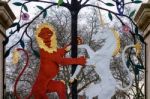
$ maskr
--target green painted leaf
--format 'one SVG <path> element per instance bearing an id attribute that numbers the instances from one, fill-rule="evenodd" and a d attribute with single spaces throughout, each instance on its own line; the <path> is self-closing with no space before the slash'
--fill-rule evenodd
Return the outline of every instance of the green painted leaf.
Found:
<path id="1" fill-rule="evenodd" d="M 138 1 L 133 1 L 133 3 L 139 4 L 137 3 L 142 3 L 142 1 L 136 0 Z"/>
<path id="2" fill-rule="evenodd" d="M 20 43 L 21 46 L 24 50 L 25 45 L 23 40 L 21 38 Z"/>
<path id="3" fill-rule="evenodd" d="M 138 27 L 135 27 L 135 33 L 138 34 Z"/>
<path id="4" fill-rule="evenodd" d="M 60 6 L 63 2 L 63 0 L 58 0 L 58 6 Z"/>
<path id="5" fill-rule="evenodd" d="M 112 14 L 109 12 L 108 11 L 108 16 L 111 21 L 113 20 Z"/>
<path id="6" fill-rule="evenodd" d="M 43 18 L 45 18 L 47 15 L 47 11 L 45 10 L 43 14 Z"/>
<path id="7" fill-rule="evenodd" d="M 37 8 L 41 9 L 39 10 L 44 10 L 44 8 L 40 6 L 37 6 Z"/>
<path id="8" fill-rule="evenodd" d="M 142 37 L 139 33 L 138 35 L 139 39 L 142 43 L 146 44 L 144 40 L 143 35 Z"/>
<path id="9" fill-rule="evenodd" d="M 140 65 L 136 65 L 137 68 L 140 69 L 144 69 L 144 66 Z"/>
<path id="10" fill-rule="evenodd" d="M 134 10 L 130 13 L 129 17 L 133 17 L 134 13 L 135 15 L 136 10 Z"/>
<path id="11" fill-rule="evenodd" d="M 13 33 L 12 29 L 9 33 L 11 35 L 15 33 L 14 31 Z"/>
<path id="12" fill-rule="evenodd" d="M 40 58 L 40 55 L 38 51 L 32 50 L 34 55 L 38 58 Z"/>
<path id="13" fill-rule="evenodd" d="M 28 12 L 28 9 L 26 5 L 23 5 L 24 10 Z"/>
<path id="14" fill-rule="evenodd" d="M 9 41 L 9 38 L 6 38 L 3 42 L 4 47 Z"/>
<path id="15" fill-rule="evenodd" d="M 11 27 L 9 28 L 14 27 L 18 25 L 18 22 L 14 23 L 10 26 Z"/>
<path id="16" fill-rule="evenodd" d="M 137 75 L 139 74 L 139 70 L 136 66 L 134 70 L 136 76 Z"/>
<path id="17" fill-rule="evenodd" d="M 114 4 L 110 3 L 104 3 L 108 6 L 114 6 Z"/>
<path id="18" fill-rule="evenodd" d="M 10 49 L 6 51 L 4 55 L 4 58 L 8 57 L 10 53 Z"/>
<path id="19" fill-rule="evenodd" d="M 17 6 L 22 6 L 22 3 L 18 2 L 14 2 L 13 4 Z"/>
<path id="20" fill-rule="evenodd" d="M 129 69 L 130 65 L 130 60 L 128 59 L 126 63 L 126 64 Z"/>
<path id="21" fill-rule="evenodd" d="M 17 26 L 17 30 L 19 33 L 20 29 L 20 24 L 18 22 Z"/>

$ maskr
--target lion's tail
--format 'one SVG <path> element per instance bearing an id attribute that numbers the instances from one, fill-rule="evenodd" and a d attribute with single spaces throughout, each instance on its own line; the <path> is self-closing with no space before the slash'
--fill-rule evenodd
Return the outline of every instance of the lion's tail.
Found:
<path id="1" fill-rule="evenodd" d="M 27 51 L 21 48 L 18 48 L 17 51 L 23 51 L 25 53 L 27 60 L 26 58 L 26 63 L 24 67 L 20 73 L 19 74 L 17 78 L 16 79 L 14 86 L 14 95 L 15 95 L 17 99 L 20 99 L 19 94 L 18 96 L 16 88 L 19 80 L 22 75 L 27 67 L 28 66 L 29 58 Z"/>

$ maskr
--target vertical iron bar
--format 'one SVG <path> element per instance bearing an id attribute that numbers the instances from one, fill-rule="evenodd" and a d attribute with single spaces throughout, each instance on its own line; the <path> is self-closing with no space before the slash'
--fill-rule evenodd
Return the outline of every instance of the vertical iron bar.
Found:
<path id="1" fill-rule="evenodd" d="M 73 11 L 71 13 L 71 46 L 72 44 L 71 52 L 71 56 L 72 58 L 76 58 L 77 56 L 77 51 L 78 53 L 77 46 L 77 20 L 78 16 L 77 18 L 78 14 Z M 71 91 L 72 93 L 72 99 L 77 99 L 77 80 L 73 82 L 72 85 Z M 72 75 L 73 75 L 76 69 L 77 65 L 72 65 L 72 70 L 71 71 Z"/>
<path id="2" fill-rule="evenodd" d="M 72 44 L 71 51 L 71 56 L 72 58 L 76 58 L 78 53 L 77 44 L 77 34 L 78 36 L 77 31 L 78 13 L 81 7 L 79 2 L 76 0 L 71 0 L 71 8 L 69 9 L 71 13 L 71 46 Z M 77 85 L 78 83 L 76 79 L 72 84 L 71 90 L 72 94 L 72 99 L 77 99 L 78 98 L 77 91 Z M 72 65 L 71 74 L 73 75 L 76 69 L 77 65 Z"/>

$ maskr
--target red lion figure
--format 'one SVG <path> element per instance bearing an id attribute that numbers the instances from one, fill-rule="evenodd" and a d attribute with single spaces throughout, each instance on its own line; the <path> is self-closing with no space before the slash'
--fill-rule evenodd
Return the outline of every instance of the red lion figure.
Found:
<path id="1" fill-rule="evenodd" d="M 35 82 L 32 87 L 32 89 L 29 95 L 26 99 L 32 98 L 31 97 L 31 96 L 35 98 L 33 99 L 48 99 L 47 93 L 56 92 L 58 93 L 59 99 L 67 99 L 66 94 L 66 88 L 65 84 L 61 81 L 59 81 L 53 80 L 56 75 L 58 74 L 59 70 L 59 64 L 64 65 L 78 64 L 83 65 L 85 64 L 86 60 L 84 57 L 74 58 L 65 58 L 64 56 L 67 51 L 70 50 L 70 46 L 69 46 L 59 49 L 57 47 L 56 33 L 54 29 L 51 25 L 44 23 L 37 28 L 36 35 L 36 39 L 38 43 L 40 50 L 40 69 L 37 77 Z M 17 99 L 21 99 L 20 98 L 17 94 L 16 90 L 16 86 L 18 82 L 18 81 L 23 73 L 28 64 L 28 56 L 26 51 L 22 49 L 25 53 L 27 56 L 27 61 L 25 66 L 17 78 L 17 79 L 14 86 L 14 94 L 16 95 Z M 19 50 L 21 50 L 20 48 Z"/>

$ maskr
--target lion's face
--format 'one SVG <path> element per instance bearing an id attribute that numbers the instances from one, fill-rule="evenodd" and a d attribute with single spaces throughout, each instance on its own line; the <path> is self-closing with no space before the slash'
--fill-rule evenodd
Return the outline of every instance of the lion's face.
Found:
<path id="1" fill-rule="evenodd" d="M 56 32 L 52 25 L 44 23 L 40 25 L 39 26 L 36 31 L 35 36 L 38 44 L 40 48 L 50 53 L 56 52 L 57 50 L 57 45 Z"/>
<path id="2" fill-rule="evenodd" d="M 51 48 L 51 38 L 50 40 L 51 36 L 52 38 L 53 32 L 47 28 L 43 28 L 39 34 L 38 36 L 41 38 L 47 47 Z"/>

